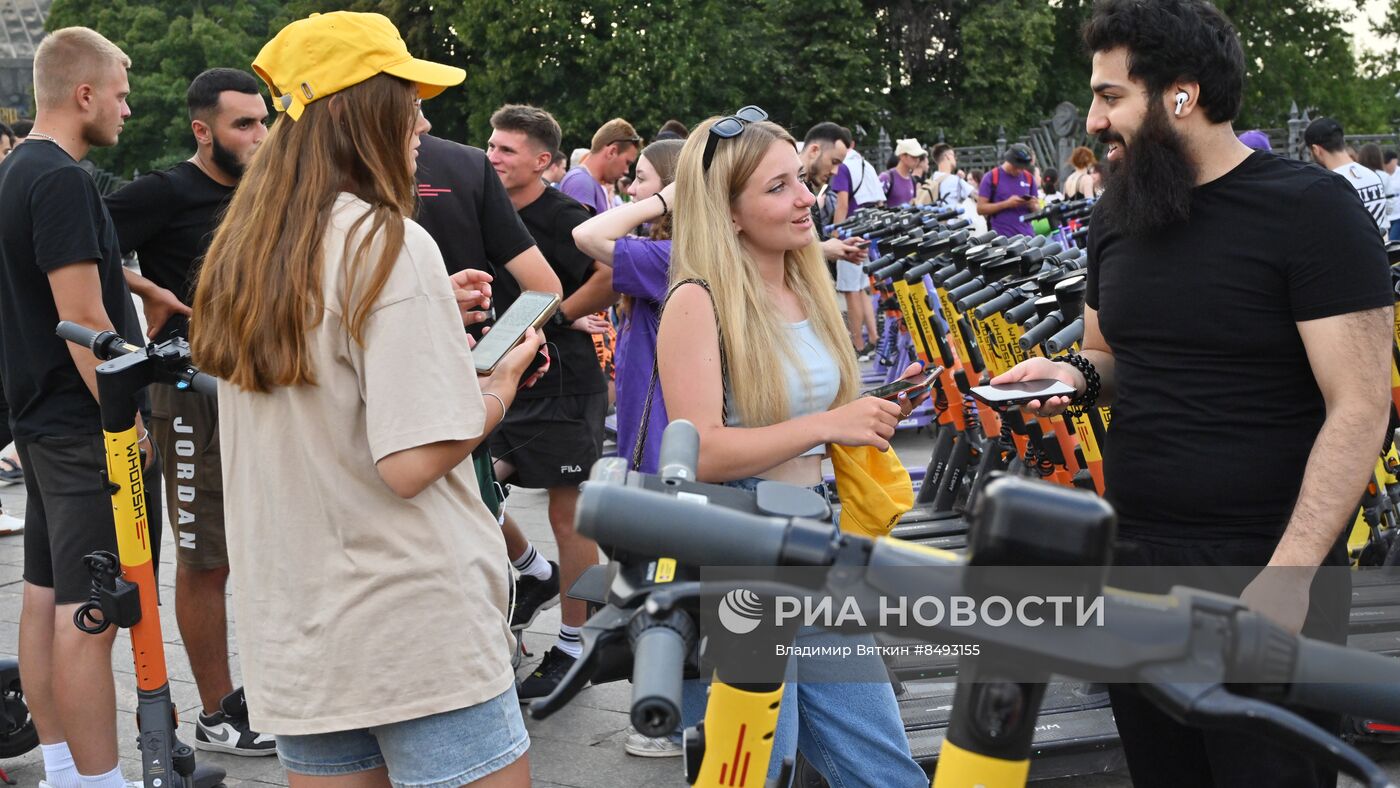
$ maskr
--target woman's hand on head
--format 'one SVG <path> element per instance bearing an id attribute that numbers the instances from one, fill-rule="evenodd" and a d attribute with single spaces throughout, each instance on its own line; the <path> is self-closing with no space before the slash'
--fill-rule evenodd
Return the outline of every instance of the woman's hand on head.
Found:
<path id="1" fill-rule="evenodd" d="M 673 214 L 676 209 L 676 198 L 675 200 L 676 184 L 674 180 L 661 189 L 659 193 L 665 204 Z"/>

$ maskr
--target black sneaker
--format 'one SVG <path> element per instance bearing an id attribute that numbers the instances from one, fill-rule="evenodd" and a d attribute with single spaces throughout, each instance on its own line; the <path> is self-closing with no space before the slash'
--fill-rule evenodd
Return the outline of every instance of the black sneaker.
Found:
<path id="1" fill-rule="evenodd" d="M 522 703 L 551 694 L 576 661 L 575 657 L 570 656 L 556 646 L 551 647 L 536 670 L 521 683 L 517 692 L 519 698 Z"/>
<path id="2" fill-rule="evenodd" d="M 510 627 L 514 630 L 523 630 L 533 623 L 540 612 L 559 604 L 560 600 L 560 572 L 557 562 L 549 561 L 551 572 L 550 578 L 544 581 L 529 575 L 520 575 L 516 582 L 514 605 L 512 610 Z"/>
<path id="3" fill-rule="evenodd" d="M 211 715 L 198 714 L 194 746 L 198 749 L 227 753 L 244 756 L 260 756 L 276 754 L 276 745 L 274 736 L 252 732 L 248 718 L 244 690 L 240 687 L 222 700 L 220 710 Z"/>

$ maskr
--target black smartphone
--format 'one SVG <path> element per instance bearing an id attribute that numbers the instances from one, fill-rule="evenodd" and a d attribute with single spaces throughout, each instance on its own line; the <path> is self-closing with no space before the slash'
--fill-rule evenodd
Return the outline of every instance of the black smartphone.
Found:
<path id="1" fill-rule="evenodd" d="M 927 393 L 942 372 L 942 367 L 937 367 L 922 378 L 898 380 L 864 392 L 861 396 L 869 396 L 884 399 L 895 402 L 900 394 L 905 394 L 911 399 L 915 399 Z"/>
<path id="2" fill-rule="evenodd" d="M 868 247 L 872 241 L 866 238 L 854 238 L 856 239 L 851 239 L 851 243 L 859 247 Z"/>
<path id="3" fill-rule="evenodd" d="M 505 313 L 497 319 L 491 329 L 472 350 L 473 361 L 478 375 L 491 375 L 504 355 L 517 345 L 530 328 L 540 328 L 556 310 L 561 300 L 559 294 L 534 291 L 523 292 Z"/>
<path id="4" fill-rule="evenodd" d="M 969 392 L 979 400 L 994 407 L 1004 407 L 1018 405 L 1037 400 L 1044 402 L 1047 398 L 1059 396 L 1073 397 L 1076 392 L 1073 386 L 1057 380 L 1047 379 L 1040 379 L 1003 384 L 972 387 Z"/>

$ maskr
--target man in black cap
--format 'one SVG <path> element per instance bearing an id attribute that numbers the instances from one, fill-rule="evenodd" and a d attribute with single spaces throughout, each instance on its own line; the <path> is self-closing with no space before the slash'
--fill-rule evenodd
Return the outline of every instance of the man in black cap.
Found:
<path id="1" fill-rule="evenodd" d="M 1388 231 L 1386 192 L 1386 184 L 1375 171 L 1356 162 L 1348 151 L 1342 126 L 1335 119 L 1324 117 L 1313 121 L 1304 132 L 1304 140 L 1314 160 L 1323 167 L 1343 176 L 1356 191 L 1363 204 L 1374 220 L 1380 233 L 1384 235 Z"/>
<path id="2" fill-rule="evenodd" d="M 1023 235 L 1034 235 L 1034 230 L 1021 218 L 1026 214 L 1039 209 L 1038 191 L 1032 171 L 1034 161 L 1030 149 L 1025 145 L 1017 143 L 1009 147 L 1004 156 L 1003 164 L 987 173 L 981 180 L 977 204 L 978 213 L 989 217 L 989 228 L 1004 236 Z"/>

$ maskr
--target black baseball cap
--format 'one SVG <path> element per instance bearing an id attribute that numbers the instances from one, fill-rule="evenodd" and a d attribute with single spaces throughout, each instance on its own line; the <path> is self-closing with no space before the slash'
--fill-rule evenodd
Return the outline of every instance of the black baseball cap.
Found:
<path id="1" fill-rule="evenodd" d="M 1304 142 L 1309 145 L 1319 145 L 1328 150 L 1334 150 L 1344 143 L 1344 130 L 1339 122 L 1329 117 L 1323 117 L 1310 122 L 1304 133 Z"/>
<path id="2" fill-rule="evenodd" d="M 1008 162 L 1021 167 L 1030 167 L 1033 162 L 1032 154 L 1028 146 L 1018 143 L 1010 146 L 1004 154 L 1004 161 Z"/>

